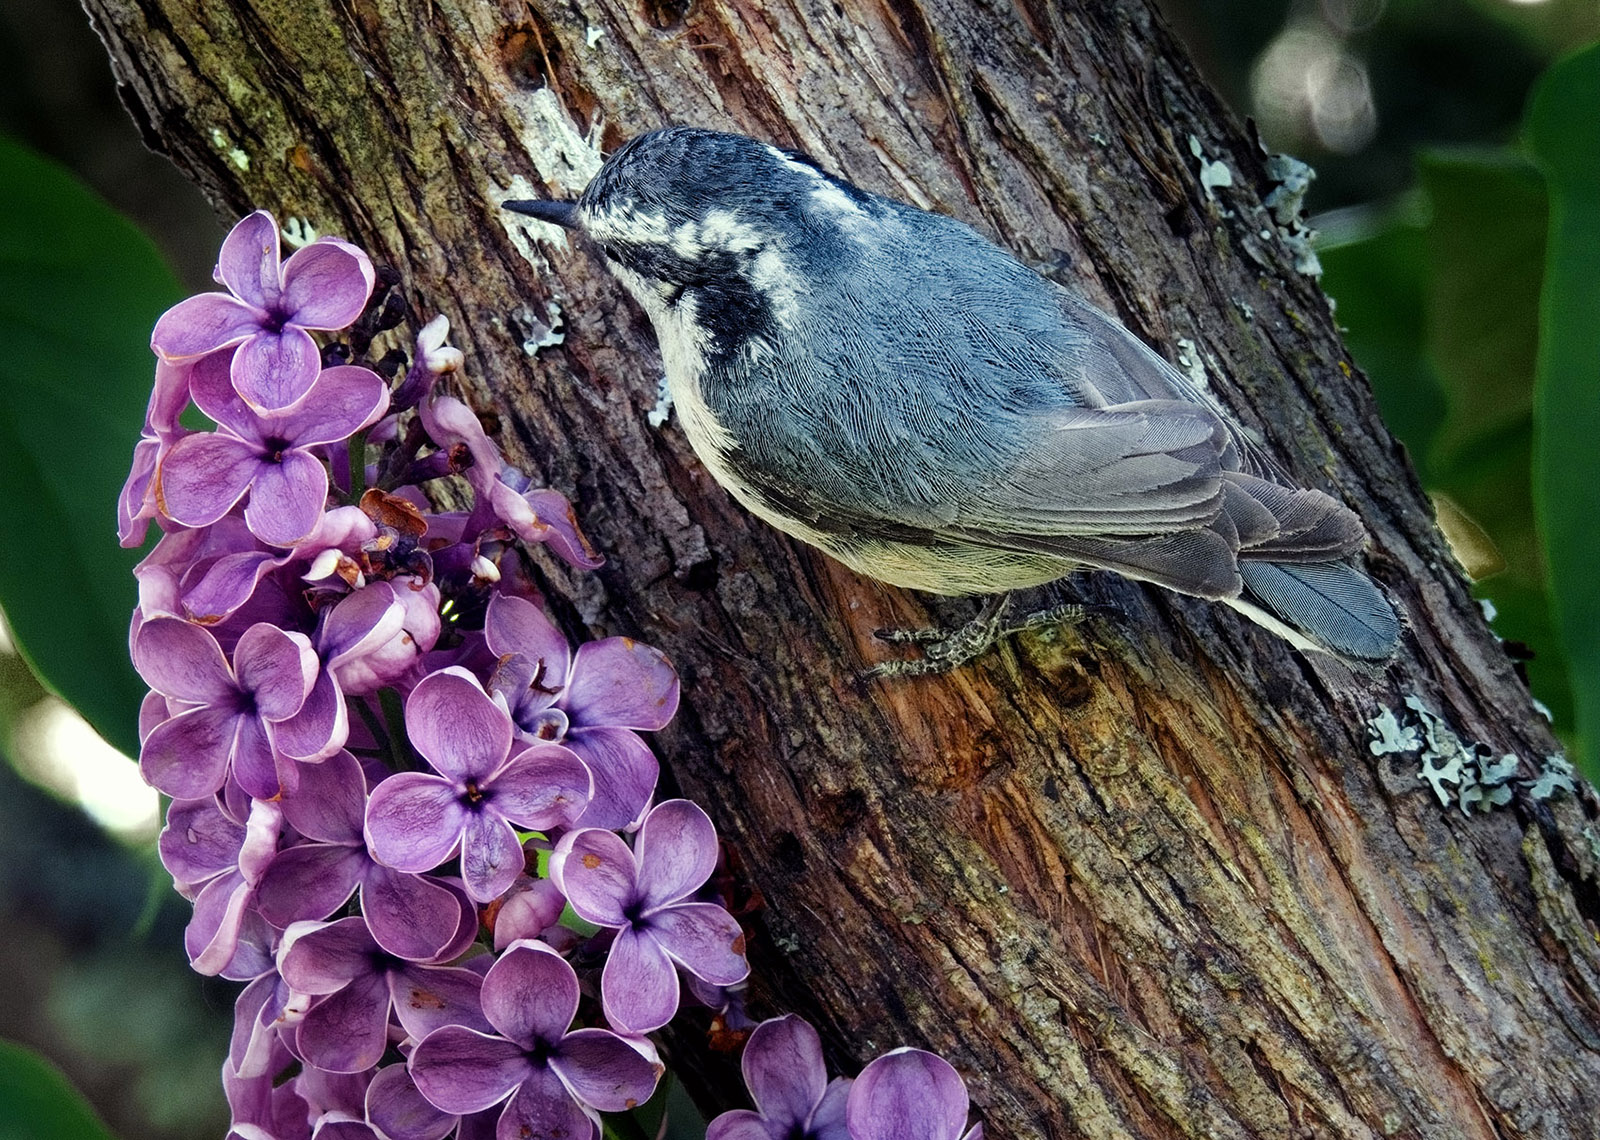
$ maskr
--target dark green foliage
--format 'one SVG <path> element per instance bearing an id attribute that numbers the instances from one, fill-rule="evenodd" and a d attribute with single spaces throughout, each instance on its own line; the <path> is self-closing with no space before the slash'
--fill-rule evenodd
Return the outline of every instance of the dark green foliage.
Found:
<path id="1" fill-rule="evenodd" d="M 181 296 L 179 286 L 147 238 L 62 169 L 11 141 L 0 139 L 0 344 L 0 392 L 0 483 L 7 497 L 0 513 L 0 600 L 24 653 L 46 684 L 78 708 L 107 740 L 129 754 L 137 754 L 137 710 L 144 691 L 128 660 L 126 633 L 136 593 L 130 571 L 138 556 L 117 546 L 115 503 L 129 466 L 152 382 L 154 361 L 146 345 L 156 316 Z"/>

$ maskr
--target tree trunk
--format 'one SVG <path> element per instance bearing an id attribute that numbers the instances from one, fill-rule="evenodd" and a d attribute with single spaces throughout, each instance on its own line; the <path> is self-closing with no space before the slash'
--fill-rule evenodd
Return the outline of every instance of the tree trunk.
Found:
<path id="1" fill-rule="evenodd" d="M 798 1011 L 817 1023 L 841 1068 L 903 1043 L 940 1050 L 965 1074 L 990 1137 L 1593 1137 L 1600 1111 L 1600 900 L 1592 792 L 1536 798 L 1529 788 L 1557 747 L 1458 574 L 1414 477 L 1340 345 L 1327 302 L 1260 201 L 1271 188 L 1262 151 L 1205 86 L 1146 0 L 911 0 L 763 3 L 758 0 L 350 0 L 87 0 L 143 132 L 234 215 L 258 204 L 356 241 L 400 270 L 417 311 L 451 316 L 472 399 L 515 461 L 571 495 L 608 565 L 586 577 L 550 569 L 550 600 L 574 633 L 635 635 L 669 652 L 685 679 L 683 712 L 657 742 L 679 789 L 707 807 L 766 904 L 753 920 L 751 1012 Z M 1323 487 L 1359 510 L 1374 537 L 1367 566 L 1405 607 L 1411 627 L 1397 663 L 1370 678 L 1296 651 L 1226 610 L 1100 574 L 1073 580 L 1074 593 L 1122 612 L 1022 640 L 946 677 L 864 683 L 863 667 L 892 654 L 872 630 L 970 615 L 970 602 L 935 602 L 862 579 L 743 513 L 706 474 L 675 425 L 649 427 L 661 367 L 647 323 L 591 256 L 530 240 L 498 200 L 581 190 L 603 149 L 669 121 L 733 129 L 806 150 L 852 182 L 961 217 L 1118 315 L 1170 358 L 1198 362 L 1223 399 L 1305 485 Z M 1485 814 L 1442 805 L 1420 767 L 1447 767 L 1461 740 L 1519 760 L 1513 800 Z M 678 1029 L 672 1052 L 720 1108 L 742 1095 L 706 1063 L 703 1036 Z M 1373 744 L 1380 715 L 1418 722 L 1411 700 L 1439 717 L 1430 736 Z"/>

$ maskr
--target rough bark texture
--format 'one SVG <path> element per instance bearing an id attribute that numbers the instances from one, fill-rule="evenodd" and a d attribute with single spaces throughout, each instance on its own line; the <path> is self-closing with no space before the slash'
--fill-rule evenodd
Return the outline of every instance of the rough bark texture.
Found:
<path id="1" fill-rule="evenodd" d="M 902 1042 L 941 1050 L 965 1073 L 991 1137 L 1592 1137 L 1600 1114 L 1600 965 L 1593 798 L 1515 802 L 1484 816 L 1441 807 L 1410 754 L 1373 755 L 1366 722 L 1416 696 L 1460 734 L 1536 772 L 1554 744 L 1456 571 L 1412 474 L 1342 350 L 1327 304 L 1259 210 L 1268 185 L 1261 152 L 1206 88 L 1145 0 L 530 0 L 229 0 L 88 0 L 145 135 L 234 214 L 257 204 L 358 241 L 401 270 L 418 311 L 449 313 L 469 361 L 467 384 L 512 456 L 570 494 L 609 563 L 595 576 L 552 575 L 551 598 L 574 633 L 631 633 L 669 650 L 686 681 L 683 713 L 657 741 L 679 789 L 706 805 L 767 901 L 754 921 L 752 1011 L 798 1010 L 817 1022 L 843 1067 Z M 956 214 L 1109 308 L 1171 358 L 1186 339 L 1222 396 L 1297 476 L 1355 505 L 1375 537 L 1368 566 L 1410 613 L 1403 657 L 1376 678 L 1303 656 L 1224 610 L 1101 576 L 1073 583 L 1080 597 L 1119 606 L 1122 616 L 1023 642 L 945 678 L 864 684 L 862 666 L 889 654 L 870 631 L 929 618 L 929 602 L 858 578 L 749 518 L 707 477 L 676 428 L 647 426 L 660 368 L 647 324 L 584 251 L 532 241 L 494 206 L 504 195 L 580 190 L 604 146 L 668 121 L 732 128 L 805 149 L 856 183 Z M 1235 176 L 1211 198 L 1199 183 L 1191 139 Z M 698 1070 L 704 1042 L 683 1031 L 671 1043 L 685 1067 Z M 738 1089 L 706 1079 L 700 1091 L 731 1103 Z"/>

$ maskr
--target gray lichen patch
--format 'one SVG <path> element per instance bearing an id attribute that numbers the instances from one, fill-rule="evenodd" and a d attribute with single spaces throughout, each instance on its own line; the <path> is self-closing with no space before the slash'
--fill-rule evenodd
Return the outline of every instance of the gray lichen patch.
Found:
<path id="1" fill-rule="evenodd" d="M 1500 754 L 1481 743 L 1464 741 L 1442 717 L 1432 711 L 1417 695 L 1406 697 L 1402 711 L 1382 707 L 1367 723 L 1370 751 L 1374 756 L 1413 755 L 1420 765 L 1416 777 L 1429 784 L 1442 806 L 1456 805 L 1463 813 L 1484 812 L 1511 802 L 1514 792 L 1513 780 L 1521 763 L 1515 754 Z M 1530 798 L 1545 799 L 1562 789 L 1573 791 L 1572 767 L 1560 756 L 1546 758 L 1536 779 L 1523 781 Z"/>

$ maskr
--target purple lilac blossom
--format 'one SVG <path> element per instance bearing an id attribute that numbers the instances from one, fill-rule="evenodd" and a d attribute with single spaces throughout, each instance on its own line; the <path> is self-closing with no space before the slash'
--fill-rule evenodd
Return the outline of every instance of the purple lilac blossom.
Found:
<path id="1" fill-rule="evenodd" d="M 298 713 L 316 677 L 317 658 L 308 638 L 261 622 L 252 626 L 239 638 L 231 667 L 214 637 L 205 628 L 176 618 L 156 617 L 142 623 L 134 640 L 134 662 L 143 679 L 170 702 L 181 702 L 190 707 L 154 727 L 144 740 L 140 757 L 141 774 L 153 787 L 178 799 L 193 799 L 216 792 L 230 773 L 250 795 L 270 800 L 296 776 L 292 761 L 277 762 L 273 746 L 274 725 Z"/>
<path id="2" fill-rule="evenodd" d="M 193 968 L 201 974 L 248 978 L 255 958 L 247 948 L 238 969 L 234 969 L 249 922 L 255 917 L 255 897 L 263 874 L 274 859 L 282 830 L 282 811 L 275 802 L 253 802 L 244 826 L 227 817 L 213 796 L 200 799 L 174 802 L 158 843 L 159 854 L 181 894 L 194 901 L 194 913 L 185 933 L 185 946 Z"/>
<path id="3" fill-rule="evenodd" d="M 962 1078 L 947 1061 L 933 1053 L 913 1048 L 901 1048 L 879 1057 L 865 1067 L 849 1091 L 844 1115 L 851 1140 L 983 1140 L 982 1124 L 967 1129 L 969 1098 Z"/>
<path id="4" fill-rule="evenodd" d="M 157 361 L 155 382 L 148 405 L 140 440 L 136 445 L 132 470 L 119 498 L 118 511 L 119 543 L 126 548 L 136 548 L 142 544 L 146 535 L 148 521 L 158 516 L 154 493 L 153 478 L 160 456 L 173 442 L 187 434 L 178 420 L 189 399 L 189 366 Z"/>
<path id="5" fill-rule="evenodd" d="M 329 1072 L 356 1073 L 376 1065 L 388 1044 L 391 1011 L 407 1034 L 419 1039 L 442 1025 L 453 1024 L 488 1027 L 477 1007 L 482 978 L 474 970 L 410 962 L 385 952 L 376 942 L 362 919 L 352 917 L 329 923 L 299 922 L 287 930 L 279 950 L 278 970 L 294 992 L 326 997 L 309 1007 L 295 1031 L 295 1052 L 309 1065 Z"/>
<path id="6" fill-rule="evenodd" d="M 293 1082 L 278 1082 L 277 1076 L 297 1060 L 281 1042 L 275 1042 L 268 1063 L 261 1066 L 261 1073 L 246 1077 L 235 1074 L 227 1063 L 223 1066 L 222 1081 L 232 1115 L 232 1124 L 226 1140 L 311 1140 L 307 1106 L 295 1090 Z"/>
<path id="7" fill-rule="evenodd" d="M 354 245 L 327 237 L 304 246 L 280 264 L 279 228 L 270 214 L 259 210 L 240 221 L 224 240 L 214 277 L 230 291 L 197 295 L 177 304 L 159 319 L 152 334 L 151 348 L 164 360 L 174 362 L 195 359 L 236 344 L 230 368 L 232 384 L 247 403 L 265 412 L 286 409 L 306 395 L 320 370 L 320 352 L 307 330 L 345 329 L 362 313 L 376 281 L 369 257 Z"/>
<path id="8" fill-rule="evenodd" d="M 662 1068 L 647 1042 L 627 1040 L 605 1029 L 569 1029 L 579 1006 L 579 985 L 572 967 L 555 952 L 537 942 L 517 942 L 504 953 L 483 978 L 482 1010 L 499 1037 L 453 1024 L 434 1031 L 418 1043 L 410 1058 L 410 1070 L 420 1092 L 440 1110 L 460 1114 L 482 1111 L 505 1101 L 496 1132 L 500 1140 L 583 1140 L 600 1136 L 598 1111 L 623 1111 L 644 1103 L 652 1095 Z"/>
<path id="9" fill-rule="evenodd" d="M 199 360 L 193 368 L 189 386 L 195 403 L 218 424 L 218 432 L 191 434 L 171 445 L 157 466 L 155 496 L 161 512 L 176 523 L 191 527 L 207 526 L 224 516 L 248 493 L 244 517 L 250 531 L 268 545 L 291 547 L 311 536 L 323 514 L 329 490 L 328 472 L 314 449 L 345 440 L 380 417 L 388 405 L 388 388 L 375 372 L 356 366 L 338 366 L 318 372 L 299 402 L 280 412 L 256 412 L 233 390 L 220 355 Z"/>
<path id="10" fill-rule="evenodd" d="M 367 853 L 363 831 L 368 786 L 358 761 L 343 749 L 325 761 L 302 769 L 299 787 L 281 800 L 285 820 L 307 841 L 280 851 L 260 880 L 256 902 L 262 916 L 281 929 L 301 920 L 322 920 L 337 911 L 359 887 L 361 909 L 373 938 L 386 952 L 414 961 L 435 961 L 462 953 L 476 932 L 476 914 L 464 895 L 429 876 L 403 873 L 377 863 Z"/>
<path id="11" fill-rule="evenodd" d="M 845 1101 L 853 1082 L 846 1078 L 827 1079 L 820 1041 L 814 1027 L 793 1014 L 763 1022 L 751 1032 L 741 1059 L 741 1070 L 756 1109 L 724 1112 L 709 1124 L 705 1140 L 852 1140 L 845 1126 Z"/>
<path id="12" fill-rule="evenodd" d="M 441 775 L 409 771 L 388 778 L 373 791 L 368 808 L 366 828 L 368 846 L 376 859 L 400 871 L 419 872 L 434 868 L 460 849 L 462 877 L 469 895 L 477 902 L 489 902 L 504 892 L 521 872 L 525 861 L 515 828 L 542 830 L 569 823 L 584 809 L 593 788 L 586 765 L 566 747 L 547 744 L 514 749 L 511 717 L 485 694 L 475 676 L 455 666 L 431 674 L 418 683 L 405 703 L 405 723 L 411 744 Z"/>
<path id="13" fill-rule="evenodd" d="M 650 812 L 636 834 L 634 850 L 611 831 L 592 828 L 572 831 L 561 838 L 550 859 L 550 876 L 580 917 L 596 925 L 619 930 L 602 972 L 602 1007 L 611 1026 L 630 1033 L 645 1033 L 667 1024 L 677 1009 L 681 992 L 676 966 L 716 985 L 732 985 L 748 976 L 743 933 L 737 921 L 720 906 L 690 900 L 714 870 L 719 855 L 715 829 L 703 810 L 688 800 L 665 801 Z"/>
<path id="14" fill-rule="evenodd" d="M 648 807 L 660 772 L 655 756 L 634 730 L 653 731 L 664 727 L 675 713 L 679 698 L 679 679 L 663 653 L 630 638 L 615 637 L 581 645 L 574 656 L 566 639 L 533 602 L 500 593 L 489 602 L 484 629 L 486 644 L 498 660 L 487 687 L 506 706 L 524 738 L 565 743 L 588 764 L 595 778 L 594 798 L 576 825 L 618 830 L 633 827 Z"/>
<path id="15" fill-rule="evenodd" d="M 346 698 L 371 693 L 392 684 L 407 692 L 421 676 L 423 654 L 432 649 L 442 628 L 438 612 L 440 597 L 438 586 L 407 578 L 372 583 L 356 589 L 325 610 L 320 619 L 314 643 L 323 667 L 299 714 L 279 727 L 278 745 L 286 755 L 303 760 L 318 760 L 345 746 L 350 728 Z"/>

